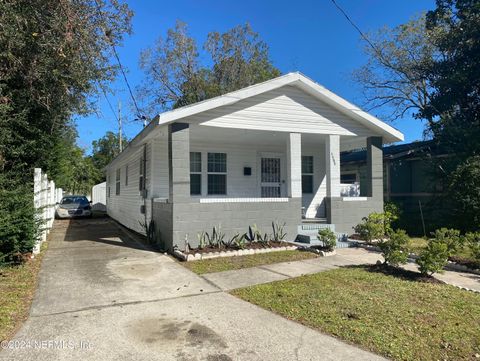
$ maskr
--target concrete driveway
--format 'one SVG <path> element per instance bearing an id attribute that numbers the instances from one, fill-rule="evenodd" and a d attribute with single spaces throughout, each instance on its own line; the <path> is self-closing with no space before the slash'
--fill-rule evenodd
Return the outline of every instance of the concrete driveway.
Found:
<path id="1" fill-rule="evenodd" d="M 204 360 L 209 361 L 244 360 L 380 360 L 380 357 L 288 320 L 229 295 L 204 279 L 195 275 L 167 256 L 148 250 L 111 220 L 105 219 L 57 221 L 41 269 L 39 285 L 29 318 L 15 337 L 10 348 L 0 350 L 0 360 Z"/>

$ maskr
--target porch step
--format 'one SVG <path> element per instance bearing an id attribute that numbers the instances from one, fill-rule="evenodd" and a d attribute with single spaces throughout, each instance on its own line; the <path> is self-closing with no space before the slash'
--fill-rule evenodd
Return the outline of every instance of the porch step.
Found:
<path id="1" fill-rule="evenodd" d="M 356 243 L 354 242 L 347 241 L 347 235 L 343 233 L 339 233 L 335 232 L 335 224 L 317 223 L 303 223 L 297 227 L 297 236 L 295 242 L 308 244 L 311 245 L 323 245 L 317 236 L 320 229 L 325 229 L 327 228 L 331 230 L 336 233 L 337 239 L 337 243 L 336 248 L 347 248 L 356 246 Z"/>

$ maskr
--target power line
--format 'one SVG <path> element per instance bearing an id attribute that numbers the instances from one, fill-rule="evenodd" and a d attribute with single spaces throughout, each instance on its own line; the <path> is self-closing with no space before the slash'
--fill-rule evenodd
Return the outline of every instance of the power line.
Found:
<path id="1" fill-rule="evenodd" d="M 107 31 L 104 27 L 103 31 L 106 38 L 112 48 L 113 52 L 118 64 L 124 80 L 127 87 L 135 108 L 137 112 L 137 116 L 141 119 L 146 118 L 142 115 L 135 98 L 124 69 L 117 51 L 115 46 L 113 42 L 109 36 Z M 101 6 L 98 0 L 95 0 L 97 12 L 98 12 L 100 16 L 106 23 L 104 15 L 103 15 Z"/>
<path id="2" fill-rule="evenodd" d="M 377 48 L 368 38 L 362 31 L 353 21 L 346 12 L 346 11 L 341 8 L 335 0 L 331 0 L 334 5 L 343 15 L 347 20 L 357 31 L 360 35 L 379 56 L 382 56 L 382 53 Z"/>
<path id="3" fill-rule="evenodd" d="M 116 112 L 113 107 L 110 101 L 109 101 L 108 97 L 104 88 L 100 85 L 100 87 L 104 96 L 104 97 L 107 102 L 112 113 L 117 121 L 118 123 L 118 118 Z"/>

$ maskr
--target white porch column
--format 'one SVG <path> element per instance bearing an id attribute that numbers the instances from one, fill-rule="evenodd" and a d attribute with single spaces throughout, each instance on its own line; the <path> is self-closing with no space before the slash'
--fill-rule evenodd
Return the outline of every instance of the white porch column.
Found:
<path id="1" fill-rule="evenodd" d="M 325 148 L 326 160 L 326 168 L 327 190 L 327 197 L 339 197 L 340 195 L 340 139 L 339 135 L 328 135 L 325 143 L 326 149 Z"/>
<path id="2" fill-rule="evenodd" d="M 288 191 L 287 196 L 294 198 L 302 198 L 301 165 L 301 134 L 297 133 L 289 133 L 287 140 L 287 183 Z"/>

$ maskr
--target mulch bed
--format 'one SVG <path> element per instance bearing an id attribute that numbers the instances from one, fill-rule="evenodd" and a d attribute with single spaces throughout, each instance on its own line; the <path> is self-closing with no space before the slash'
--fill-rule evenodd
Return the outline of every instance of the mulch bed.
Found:
<path id="1" fill-rule="evenodd" d="M 242 249 L 237 247 L 231 246 L 233 247 L 228 247 L 221 245 L 220 247 L 216 247 L 208 246 L 201 249 L 197 248 L 190 248 L 188 252 L 183 252 L 186 254 L 193 254 L 198 253 L 202 254 L 215 252 L 226 251 L 231 251 L 240 250 Z M 263 249 L 268 248 L 289 247 L 293 245 L 286 242 L 280 242 L 270 241 L 267 245 L 260 242 L 252 242 L 248 243 L 244 249 Z"/>
<path id="2" fill-rule="evenodd" d="M 480 269 L 480 263 L 470 259 L 458 256 L 451 256 L 450 258 L 449 256 L 449 261 L 455 262 L 457 264 L 465 266 L 470 269 L 475 270 Z"/>
<path id="3" fill-rule="evenodd" d="M 441 284 L 445 284 L 444 282 L 435 278 L 431 276 L 425 276 L 418 272 L 403 269 L 383 264 L 378 265 L 376 263 L 375 265 L 361 266 L 369 272 L 381 273 L 385 275 L 392 276 L 403 280 L 419 282 L 428 283 Z"/>

